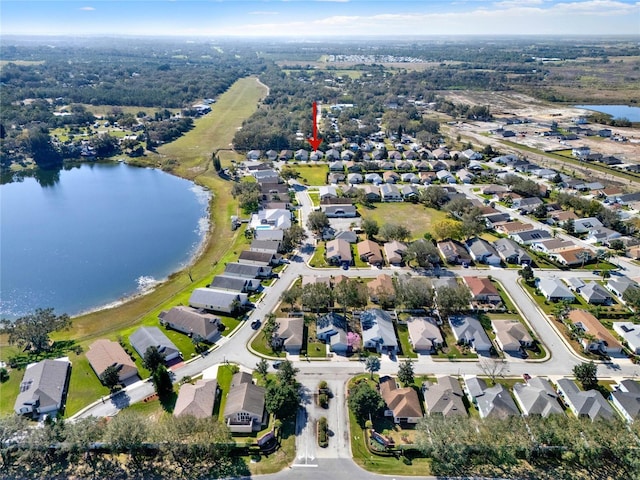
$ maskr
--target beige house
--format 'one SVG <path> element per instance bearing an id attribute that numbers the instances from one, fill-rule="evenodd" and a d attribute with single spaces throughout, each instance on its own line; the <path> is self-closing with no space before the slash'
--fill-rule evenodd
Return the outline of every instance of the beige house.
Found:
<path id="1" fill-rule="evenodd" d="M 383 265 L 383 259 L 381 250 L 378 244 L 370 240 L 364 240 L 356 245 L 358 256 L 364 261 L 368 262 L 370 265 L 379 266 Z"/>
<path id="2" fill-rule="evenodd" d="M 125 351 L 119 343 L 105 339 L 99 339 L 90 345 L 88 350 L 86 356 L 91 366 L 98 377 L 110 366 L 114 366 L 118 369 L 120 382 L 124 382 L 133 377 L 137 376 L 138 372 L 136 365 L 129 355 Z"/>
<path id="3" fill-rule="evenodd" d="M 533 339 L 523 324 L 516 320 L 492 320 L 491 322 L 493 331 L 496 335 L 496 342 L 501 349 L 505 352 L 519 352 L 524 347 L 528 347 L 532 345 Z"/>
<path id="4" fill-rule="evenodd" d="M 407 319 L 409 339 L 414 351 L 418 353 L 428 354 L 434 352 L 436 348 L 440 347 L 444 342 L 442 334 L 434 318 L 430 317 L 411 317 Z"/>
<path id="5" fill-rule="evenodd" d="M 212 415 L 218 391 L 216 379 L 207 380 L 201 379 L 194 384 L 186 383 L 181 386 L 179 392 L 174 409 L 173 414 L 175 416 L 191 415 L 197 418 L 206 418 Z"/>
<path id="6" fill-rule="evenodd" d="M 622 346 L 609 330 L 601 324 L 599 320 L 592 314 L 584 310 L 578 309 L 571 311 L 568 316 L 569 321 L 581 329 L 585 334 L 581 341 L 585 350 L 598 351 L 606 354 L 615 353 L 620 353 L 622 350 Z"/>
<path id="7" fill-rule="evenodd" d="M 467 414 L 463 399 L 464 393 L 457 378 L 450 376 L 438 377 L 438 382 L 434 384 L 428 381 L 423 383 L 423 392 L 427 413 L 431 415 L 439 414 L 448 417 Z"/>
<path id="8" fill-rule="evenodd" d="M 277 318 L 276 322 L 278 326 L 275 333 L 272 342 L 274 346 L 282 348 L 288 353 L 293 354 L 299 354 L 302 347 L 304 328 L 304 319 L 300 317 L 288 317 L 286 318 Z"/>
<path id="9" fill-rule="evenodd" d="M 371 300 L 375 303 L 380 301 L 381 296 L 390 300 L 395 299 L 395 290 L 392 277 L 386 274 L 380 274 L 373 280 L 369 282 L 367 286 Z"/>
<path id="10" fill-rule="evenodd" d="M 394 378 L 388 377 L 384 377 L 379 381 L 380 393 L 386 404 L 385 416 L 393 417 L 395 423 L 409 423 L 414 424 L 418 422 L 423 416 L 422 408 L 416 391 L 412 387 L 399 388 Z"/>

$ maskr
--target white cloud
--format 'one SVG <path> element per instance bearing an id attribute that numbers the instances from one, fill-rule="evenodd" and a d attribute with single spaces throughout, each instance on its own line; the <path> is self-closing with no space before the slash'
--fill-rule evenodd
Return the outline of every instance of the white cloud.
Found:
<path id="1" fill-rule="evenodd" d="M 86 7 L 81 7 L 80 10 L 85 11 L 95 11 L 95 8 L 90 6 L 84 6 Z"/>

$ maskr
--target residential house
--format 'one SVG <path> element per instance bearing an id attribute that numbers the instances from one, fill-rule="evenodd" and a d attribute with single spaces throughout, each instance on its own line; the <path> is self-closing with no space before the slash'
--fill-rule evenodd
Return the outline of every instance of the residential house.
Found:
<path id="1" fill-rule="evenodd" d="M 395 183 L 400 180 L 400 175 L 397 173 L 393 171 L 385 171 L 382 176 L 384 182 L 387 183 Z"/>
<path id="2" fill-rule="evenodd" d="M 347 182 L 350 184 L 359 184 L 363 183 L 363 176 L 359 173 L 349 173 L 347 176 Z"/>
<path id="3" fill-rule="evenodd" d="M 252 150 L 248 152 L 246 156 L 247 160 L 255 161 L 260 159 L 262 154 L 263 153 L 259 150 Z"/>
<path id="4" fill-rule="evenodd" d="M 464 184 L 470 184 L 475 179 L 475 175 L 465 169 L 460 169 L 455 174 L 458 179 Z"/>
<path id="5" fill-rule="evenodd" d="M 542 252 L 546 254 L 550 254 L 573 249 L 578 248 L 575 243 L 559 238 L 553 238 L 548 240 L 538 241 L 534 242 L 529 245 L 532 249 Z"/>
<path id="6" fill-rule="evenodd" d="M 586 334 L 580 339 L 580 341 L 585 350 L 600 352 L 606 354 L 614 354 L 622 352 L 622 346 L 602 323 L 593 315 L 589 312 L 579 309 L 570 311 L 567 319 Z"/>
<path id="7" fill-rule="evenodd" d="M 220 331 L 223 327 L 219 318 L 209 313 L 185 306 L 176 306 L 167 311 L 162 311 L 159 316 L 160 324 L 172 329 L 186 334 L 192 337 L 199 337 L 206 341 L 211 342 L 215 341 L 220 335 Z"/>
<path id="8" fill-rule="evenodd" d="M 556 211 L 550 212 L 547 222 L 552 225 L 560 225 L 564 224 L 567 220 L 575 220 L 579 218 L 575 212 L 570 210 L 558 210 Z"/>
<path id="9" fill-rule="evenodd" d="M 525 416 L 530 416 L 535 415 L 545 417 L 556 414 L 560 415 L 564 414 L 563 410 L 559 402 L 558 395 L 551 384 L 547 379 L 540 377 L 534 377 L 526 380 L 526 383 L 518 383 L 514 384 L 513 389 L 514 396 L 519 407 Z"/>
<path id="10" fill-rule="evenodd" d="M 477 262 L 494 266 L 500 266 L 501 259 L 498 253 L 492 245 L 487 241 L 480 237 L 476 237 L 466 242 L 467 248 L 473 260 Z"/>
<path id="11" fill-rule="evenodd" d="M 437 171 L 436 172 L 436 176 L 440 183 L 445 184 L 455 184 L 456 182 L 456 178 L 447 170 L 442 169 Z"/>
<path id="12" fill-rule="evenodd" d="M 587 249 L 580 247 L 575 247 L 570 249 L 562 250 L 549 254 L 554 260 L 564 265 L 571 267 L 581 266 L 588 262 L 594 258 L 593 252 Z"/>
<path id="13" fill-rule="evenodd" d="M 285 149 L 280 152 L 279 159 L 282 161 L 286 161 L 284 162 L 291 160 L 293 157 L 293 153 L 292 151 L 288 149 Z"/>
<path id="14" fill-rule="evenodd" d="M 303 287 L 309 284 L 316 284 L 320 283 L 324 284 L 329 287 L 331 286 L 331 281 L 330 277 L 326 276 L 308 275 L 303 275 L 301 283 Z"/>
<path id="15" fill-rule="evenodd" d="M 411 387 L 399 388 L 395 380 L 390 377 L 384 377 L 380 379 L 379 385 L 380 393 L 386 405 L 385 416 L 393 417 L 394 423 L 398 424 L 402 423 L 415 424 L 423 417 L 422 410 L 418 396 L 415 390 Z"/>
<path id="16" fill-rule="evenodd" d="M 494 229 L 498 226 L 510 221 L 512 219 L 508 213 L 495 213 L 498 211 L 487 205 L 490 210 L 488 210 L 492 213 L 483 214 L 485 219 L 486 224 L 488 229 Z M 482 208 L 483 212 L 486 207 L 485 207 Z"/>
<path id="17" fill-rule="evenodd" d="M 107 339 L 99 339 L 91 344 L 86 354 L 87 360 L 98 377 L 100 377 L 108 367 L 113 366 L 117 369 L 120 382 L 123 383 L 132 378 L 136 377 L 138 373 L 135 363 L 118 342 L 111 341 Z"/>
<path id="18" fill-rule="evenodd" d="M 266 422 L 265 409 L 265 388 L 253 384 L 251 374 L 244 372 L 239 372 L 232 376 L 231 386 L 228 393 L 223 415 L 226 423 L 232 433 L 248 433 L 260 431 Z"/>
<path id="19" fill-rule="evenodd" d="M 385 353 L 392 355 L 396 353 L 398 348 L 398 342 L 395 333 L 393 321 L 389 313 L 380 309 L 369 309 L 360 314 L 360 320 L 363 344 L 363 348 L 374 349 L 379 353 Z"/>
<path id="20" fill-rule="evenodd" d="M 335 239 L 341 239 L 346 241 L 351 244 L 353 243 L 357 243 L 358 239 L 358 237 L 356 233 L 350 230 L 345 230 L 347 231 L 339 231 L 335 233 L 334 238 Z"/>
<path id="21" fill-rule="evenodd" d="M 265 183 L 269 184 L 274 183 L 279 183 L 280 179 L 279 173 L 272 169 L 266 170 L 256 170 L 252 172 L 252 174 L 258 183 Z"/>
<path id="22" fill-rule="evenodd" d="M 500 418 L 506 418 L 510 416 L 516 416 L 520 414 L 519 410 L 509 392 L 503 385 L 497 384 L 489 388 L 484 380 L 477 377 L 465 377 L 465 389 L 470 399 L 477 407 L 481 418 L 493 417 Z"/>
<path id="23" fill-rule="evenodd" d="M 344 163 L 340 160 L 336 161 L 330 162 L 329 166 L 329 170 L 332 172 L 340 172 L 344 171 Z"/>
<path id="24" fill-rule="evenodd" d="M 383 298 L 391 300 L 395 298 L 395 289 L 392 277 L 386 274 L 381 274 L 367 284 L 370 297 L 372 302 L 379 303 Z"/>
<path id="25" fill-rule="evenodd" d="M 337 184 L 345 181 L 346 176 L 342 173 L 339 173 L 333 172 L 328 175 L 327 179 L 327 183 L 332 184 Z"/>
<path id="26" fill-rule="evenodd" d="M 297 161 L 301 161 L 305 162 L 309 160 L 309 152 L 303 149 L 299 149 L 294 152 L 294 159 Z"/>
<path id="27" fill-rule="evenodd" d="M 216 379 L 200 379 L 193 384 L 187 383 L 183 383 L 180 388 L 173 411 L 173 415 L 177 417 L 190 415 L 191 416 L 202 419 L 211 417 L 213 413 L 213 409 L 219 392 Z"/>
<path id="28" fill-rule="evenodd" d="M 383 182 L 383 178 L 377 173 L 366 173 L 364 177 L 366 183 L 371 183 L 377 185 L 382 183 Z"/>
<path id="29" fill-rule="evenodd" d="M 615 417 L 613 409 L 607 401 L 598 390 L 581 391 L 574 381 L 566 378 L 561 378 L 556 381 L 557 388 L 562 397 L 564 402 L 577 417 L 587 417 L 594 421 L 598 419 L 611 420 Z"/>
<path id="30" fill-rule="evenodd" d="M 427 414 L 432 415 L 438 414 L 447 417 L 451 417 L 459 415 L 466 416 L 467 414 L 463 399 L 463 391 L 458 380 L 451 376 L 442 376 L 437 379 L 437 383 L 432 383 L 428 381 L 424 382 L 422 387 Z"/>
<path id="31" fill-rule="evenodd" d="M 637 355 L 640 354 L 640 324 L 635 324 L 632 322 L 613 322 L 613 329 L 626 343 L 631 351 Z"/>
<path id="32" fill-rule="evenodd" d="M 330 345 L 330 350 L 335 353 L 342 355 L 347 355 L 349 348 L 347 337 L 347 322 L 345 317 L 334 312 L 319 316 L 316 320 L 316 337 L 320 340 Z"/>
<path id="33" fill-rule="evenodd" d="M 606 285 L 607 288 L 618 297 L 618 299 L 624 303 L 624 295 L 629 289 L 640 288 L 636 282 L 624 276 L 612 276 L 608 281 Z"/>
<path id="34" fill-rule="evenodd" d="M 336 198 L 338 197 L 337 188 L 334 186 L 320 186 L 319 189 L 319 196 L 320 200 L 322 200 L 328 198 Z"/>
<path id="35" fill-rule="evenodd" d="M 254 231 L 254 236 L 255 240 L 276 240 L 282 242 L 283 238 L 284 238 L 284 234 L 283 230 L 270 230 L 272 229 L 267 230 L 263 228 L 258 230 Z"/>
<path id="36" fill-rule="evenodd" d="M 563 301 L 573 302 L 575 298 L 574 294 L 558 279 L 554 278 L 542 278 L 537 282 L 537 287 L 540 292 L 545 298 L 546 300 L 554 302 Z"/>
<path id="37" fill-rule="evenodd" d="M 353 261 L 350 245 L 348 241 L 341 239 L 333 239 L 325 244 L 326 249 L 325 256 L 328 262 L 335 265 L 343 265 L 341 264 L 351 265 Z"/>
<path id="38" fill-rule="evenodd" d="M 360 259 L 367 262 L 371 265 L 376 266 L 381 266 L 383 263 L 382 253 L 379 245 L 371 240 L 365 240 L 356 244 L 358 255 Z"/>
<path id="39" fill-rule="evenodd" d="M 601 227 L 589 231 L 587 236 L 584 240 L 588 243 L 594 244 L 599 243 L 604 245 L 608 245 L 611 240 L 622 238 L 622 234 L 616 231 L 606 227 Z"/>
<path id="40" fill-rule="evenodd" d="M 340 159 L 340 153 L 337 149 L 332 148 L 325 152 L 325 159 L 330 162 L 335 161 Z"/>
<path id="41" fill-rule="evenodd" d="M 304 324 L 304 319 L 300 317 L 288 317 L 284 318 L 277 318 L 276 322 L 278 326 L 275 332 L 271 343 L 277 348 L 281 348 L 290 354 L 299 355 L 303 346 Z"/>
<path id="42" fill-rule="evenodd" d="M 563 280 L 569 287 L 572 291 L 579 293 L 581 288 L 583 288 L 586 284 L 584 281 L 579 278 L 575 277 L 572 277 L 568 278 L 563 278 Z"/>
<path id="43" fill-rule="evenodd" d="M 510 191 L 508 187 L 501 185 L 492 184 L 484 186 L 481 190 L 482 195 L 495 195 L 499 193 L 506 193 Z"/>
<path id="44" fill-rule="evenodd" d="M 386 184 L 382 184 L 380 187 L 380 192 L 381 198 L 383 202 L 400 202 L 404 200 L 398 188 L 394 185 Z"/>
<path id="45" fill-rule="evenodd" d="M 409 172 L 411 173 L 403 173 L 401 176 L 401 180 L 404 182 L 409 183 L 416 184 L 420 183 L 420 178 L 417 174 L 413 173 Z"/>
<path id="46" fill-rule="evenodd" d="M 181 357 L 181 353 L 172 341 L 157 327 L 145 326 L 138 328 L 129 338 L 129 342 L 142 359 L 149 347 L 156 347 L 158 351 L 164 355 L 165 362 L 169 362 L 177 359 Z"/>
<path id="47" fill-rule="evenodd" d="M 387 261 L 390 265 L 401 265 L 403 261 L 403 256 L 407 249 L 407 245 L 401 242 L 395 240 L 390 242 L 386 242 L 383 247 Z"/>
<path id="48" fill-rule="evenodd" d="M 401 193 L 402 197 L 405 201 L 413 199 L 418 197 L 419 193 L 419 192 L 418 188 L 414 185 L 404 185 L 400 187 L 399 186 L 400 195 Z"/>
<path id="49" fill-rule="evenodd" d="M 537 208 L 544 203 L 540 198 L 536 197 L 527 197 L 525 198 L 518 198 L 513 200 L 512 204 L 512 208 L 516 209 L 523 213 L 529 213 L 533 212 Z"/>
<path id="50" fill-rule="evenodd" d="M 266 210 L 261 210 L 257 213 L 252 215 L 250 222 L 250 228 L 257 230 L 276 229 L 285 230 L 291 227 L 291 212 L 286 209 L 264 209 Z"/>
<path id="51" fill-rule="evenodd" d="M 437 242 L 437 247 L 440 253 L 446 262 L 452 264 L 470 264 L 472 260 L 471 256 L 467 250 L 465 249 L 463 245 L 453 240 L 447 240 L 445 241 Z"/>
<path id="52" fill-rule="evenodd" d="M 56 359 L 46 359 L 26 366 L 17 397 L 14 404 L 14 412 L 19 415 L 30 415 L 35 418 L 47 414 L 53 414 L 62 410 L 66 396 L 70 374 L 71 364 L 68 358 L 60 358 Z"/>
<path id="53" fill-rule="evenodd" d="M 273 254 L 277 254 L 281 247 L 281 241 L 275 240 L 256 240 L 254 239 L 249 247 L 251 251 L 272 253 Z"/>
<path id="54" fill-rule="evenodd" d="M 510 222 L 502 223 L 494 226 L 494 228 L 497 232 L 507 235 L 533 230 L 533 226 L 531 224 L 518 221 L 514 221 Z"/>
<path id="55" fill-rule="evenodd" d="M 597 218 L 593 217 L 589 217 L 587 218 L 579 218 L 574 220 L 574 227 L 575 233 L 581 234 L 589 232 L 591 230 L 597 229 L 603 227 L 603 225 Z"/>
<path id="56" fill-rule="evenodd" d="M 512 240 L 504 238 L 502 238 L 495 241 L 493 244 L 500 257 L 506 264 L 529 265 L 532 263 L 532 258 L 525 250 Z"/>
<path id="57" fill-rule="evenodd" d="M 261 278 L 270 278 L 272 273 L 272 269 L 270 266 L 252 265 L 233 262 L 231 263 L 227 263 L 225 267 L 224 275 L 237 277 L 250 279 Z"/>
<path id="58" fill-rule="evenodd" d="M 542 241 L 547 240 L 552 238 L 550 234 L 545 230 L 538 229 L 523 231 L 516 233 L 510 234 L 508 237 L 520 244 L 527 245 Z"/>
<path id="59" fill-rule="evenodd" d="M 502 351 L 512 354 L 521 352 L 523 348 L 530 347 L 533 343 L 533 339 L 524 325 L 517 320 L 491 320 L 492 329 L 496 335 L 496 342 Z"/>
<path id="60" fill-rule="evenodd" d="M 492 344 L 488 336 L 484 330 L 480 322 L 477 318 L 469 316 L 453 316 L 448 319 L 457 343 L 468 345 L 478 353 L 487 353 L 492 349 Z"/>
<path id="61" fill-rule="evenodd" d="M 408 317 L 407 324 L 410 342 L 414 351 L 421 354 L 430 354 L 443 345 L 444 339 L 435 319 L 432 317 Z"/>
<path id="62" fill-rule="evenodd" d="M 630 379 L 625 379 L 620 381 L 610 396 L 610 398 L 614 406 L 625 419 L 630 423 L 639 419 L 640 419 L 640 383 Z"/>
<path id="63" fill-rule="evenodd" d="M 280 256 L 277 254 L 266 252 L 260 252 L 248 250 L 243 250 L 240 254 L 238 258 L 238 263 L 251 264 L 249 265 L 271 266 L 275 265 L 279 263 Z"/>
<path id="64" fill-rule="evenodd" d="M 328 218 L 352 218 L 357 216 L 356 206 L 348 204 L 344 204 L 342 205 L 323 205 L 322 208 Z"/>
<path id="65" fill-rule="evenodd" d="M 436 173 L 432 171 L 421 171 L 419 175 L 420 179 L 420 183 L 424 184 L 425 185 L 431 184 L 437 177 Z"/>
<path id="66" fill-rule="evenodd" d="M 497 289 L 490 279 L 485 277 L 466 276 L 462 279 L 468 287 L 472 295 L 472 301 L 481 304 L 498 304 L 502 302 L 500 295 Z"/>
<path id="67" fill-rule="evenodd" d="M 363 187 L 363 192 L 364 190 L 366 200 L 370 202 L 376 202 L 381 201 L 381 196 L 379 187 L 372 185 L 367 185 Z"/>
<path id="68" fill-rule="evenodd" d="M 189 305 L 195 308 L 225 313 L 232 313 L 249 304 L 248 295 L 245 293 L 233 291 L 210 288 L 197 288 L 193 290 L 189 300 Z"/>
<path id="69" fill-rule="evenodd" d="M 591 304 L 596 305 L 610 305 L 613 299 L 609 292 L 601 285 L 595 282 L 590 282 L 580 289 L 579 294 L 586 301 Z"/>
<path id="70" fill-rule="evenodd" d="M 289 188 L 286 184 L 273 183 L 269 183 L 261 182 L 260 187 L 261 201 L 265 202 L 278 201 L 289 200 Z"/>
<path id="71" fill-rule="evenodd" d="M 475 151 L 471 149 L 467 149 L 459 153 L 461 156 L 469 160 L 482 160 L 483 156 L 482 154 Z"/>

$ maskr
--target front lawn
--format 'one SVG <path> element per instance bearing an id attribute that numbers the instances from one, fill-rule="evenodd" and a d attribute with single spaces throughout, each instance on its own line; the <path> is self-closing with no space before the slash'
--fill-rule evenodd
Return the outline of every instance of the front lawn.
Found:
<path id="1" fill-rule="evenodd" d="M 458 359 L 477 359 L 478 355 L 467 347 L 457 345 L 456 341 L 450 326 L 446 321 L 441 327 L 441 329 L 445 341 L 445 345 L 443 348 L 439 349 L 437 354 L 433 355 L 434 358 L 439 359 L 457 360 Z"/>
<path id="2" fill-rule="evenodd" d="M 237 365 L 219 365 L 217 373 L 217 384 L 220 390 L 220 401 L 215 403 L 213 414 L 218 416 L 219 421 L 224 422 L 224 410 L 227 398 L 227 395 L 231 386 L 232 377 L 237 370 Z"/>
<path id="3" fill-rule="evenodd" d="M 431 227 L 434 224 L 448 218 L 448 214 L 445 212 L 426 207 L 420 204 L 406 203 L 394 203 L 375 203 L 369 208 L 358 205 L 358 210 L 363 219 L 368 219 L 375 220 L 379 226 L 390 223 L 402 225 L 410 230 L 413 239 L 422 238 L 426 232 L 433 233 Z"/>
<path id="4" fill-rule="evenodd" d="M 397 335 L 400 342 L 401 349 L 402 351 L 401 356 L 412 358 L 418 358 L 418 354 L 414 351 L 410 343 L 409 338 L 409 334 L 407 325 L 397 324 Z"/>
<path id="5" fill-rule="evenodd" d="M 316 248 L 312 257 L 309 263 L 310 266 L 316 268 L 328 268 L 331 266 L 327 262 L 325 256 L 325 242 L 318 242 Z"/>

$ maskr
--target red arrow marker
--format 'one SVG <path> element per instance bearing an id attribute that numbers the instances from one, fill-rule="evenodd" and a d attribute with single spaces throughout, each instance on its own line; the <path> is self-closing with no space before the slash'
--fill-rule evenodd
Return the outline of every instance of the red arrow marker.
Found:
<path id="1" fill-rule="evenodd" d="M 319 147 L 323 139 L 319 138 L 318 139 L 317 122 L 317 104 L 314 100 L 312 109 L 313 131 L 313 138 L 307 139 L 311 146 L 314 151 L 318 150 Z"/>

